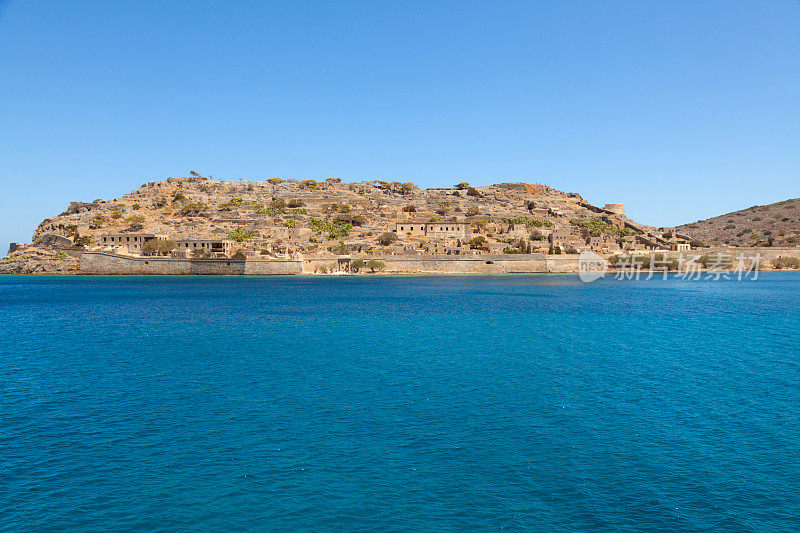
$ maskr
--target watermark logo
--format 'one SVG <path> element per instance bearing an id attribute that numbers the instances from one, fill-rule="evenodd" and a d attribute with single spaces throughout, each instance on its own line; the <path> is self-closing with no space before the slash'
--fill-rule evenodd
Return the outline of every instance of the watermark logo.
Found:
<path id="1" fill-rule="evenodd" d="M 608 263 L 603 257 L 596 253 L 591 251 L 584 251 L 579 255 L 578 266 L 578 274 L 581 281 L 588 283 L 602 278 L 606 275 L 608 268 Z"/>
<path id="2" fill-rule="evenodd" d="M 581 281 L 589 283 L 613 274 L 614 280 L 648 280 L 660 275 L 665 280 L 670 273 L 682 280 L 736 280 L 740 281 L 744 279 L 757 280 L 761 262 L 761 254 L 746 256 L 742 253 L 735 257 L 722 254 L 700 255 L 689 255 L 681 254 L 676 257 L 669 257 L 664 254 L 636 254 L 612 256 L 608 261 L 593 251 L 583 251 L 578 258 L 578 274 Z"/>

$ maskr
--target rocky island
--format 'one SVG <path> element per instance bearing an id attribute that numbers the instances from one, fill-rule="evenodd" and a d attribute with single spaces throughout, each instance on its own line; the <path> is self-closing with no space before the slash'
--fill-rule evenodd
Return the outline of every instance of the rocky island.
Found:
<path id="1" fill-rule="evenodd" d="M 733 247 L 696 230 L 692 225 L 675 228 L 654 228 L 629 219 L 622 204 L 591 205 L 578 194 L 563 192 L 541 184 L 503 183 L 475 188 L 465 181 L 448 188 L 421 189 L 412 183 L 378 180 L 349 183 L 332 178 L 323 181 L 274 178 L 256 181 L 211 179 L 192 171 L 189 176 L 145 183 L 120 199 L 70 203 L 65 211 L 40 223 L 30 244 L 13 243 L 0 265 L 0 273 L 171 274 L 254 274 L 449 273 L 472 274 L 554 272 L 575 272 L 580 252 L 591 251 L 615 264 L 618 257 L 658 253 L 666 257 L 699 249 L 705 254 L 730 252 Z M 786 237 L 778 248 L 756 242 L 778 267 L 798 256 L 793 237 Z"/>

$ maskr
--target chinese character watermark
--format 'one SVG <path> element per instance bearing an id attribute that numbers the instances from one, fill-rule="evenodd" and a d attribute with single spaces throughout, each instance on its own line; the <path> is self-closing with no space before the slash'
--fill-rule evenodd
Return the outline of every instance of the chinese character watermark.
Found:
<path id="1" fill-rule="evenodd" d="M 666 280 L 669 274 L 683 280 L 758 280 L 761 263 L 761 255 L 757 253 L 753 255 L 738 254 L 735 258 L 727 254 L 687 255 L 682 253 L 677 256 L 670 257 L 665 254 L 640 254 L 616 255 L 607 260 L 592 251 L 583 251 L 578 258 L 578 274 L 581 281 L 590 282 L 612 275 L 614 280 L 648 280 L 658 277 Z"/>

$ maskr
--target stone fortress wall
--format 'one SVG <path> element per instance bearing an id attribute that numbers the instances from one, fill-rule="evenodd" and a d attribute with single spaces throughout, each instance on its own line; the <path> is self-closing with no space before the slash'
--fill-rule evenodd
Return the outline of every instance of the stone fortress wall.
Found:
<path id="1" fill-rule="evenodd" d="M 102 252 L 84 252 L 78 270 L 79 274 L 114 275 L 297 275 L 335 272 L 338 268 L 337 257 L 285 260 L 184 259 L 178 258 L 135 257 Z M 502 255 L 464 256 L 456 258 L 452 256 L 399 256 L 373 257 L 385 264 L 384 274 L 495 274 L 577 272 L 578 256 L 550 256 L 542 254 L 514 255 Z"/>
<path id="2" fill-rule="evenodd" d="M 128 256 L 102 252 L 83 252 L 78 270 L 79 274 L 116 275 L 305 275 L 336 272 L 339 268 L 338 263 L 339 257 L 317 257 L 305 259 L 254 260 L 157 258 Z M 578 271 L 579 255 L 513 254 L 473 256 L 376 256 L 372 258 L 385 263 L 384 274 L 472 274 L 573 273 Z M 687 252 L 662 252 L 669 258 L 689 258 L 702 255 L 724 254 L 735 258 L 740 254 L 748 259 L 760 255 L 762 264 L 780 257 L 791 257 L 800 258 L 800 248 L 718 248 Z"/>

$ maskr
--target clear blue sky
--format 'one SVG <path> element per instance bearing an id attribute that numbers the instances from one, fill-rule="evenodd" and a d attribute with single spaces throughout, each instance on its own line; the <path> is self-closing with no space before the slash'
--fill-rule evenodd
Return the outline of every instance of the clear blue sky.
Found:
<path id="1" fill-rule="evenodd" d="M 0 0 L 0 246 L 12 240 L 27 242 L 39 221 L 62 211 L 70 201 L 120 196 L 148 180 L 184 175 L 192 170 L 222 178 L 293 177 L 412 180 L 422 186 L 444 186 L 464 180 L 477 184 L 524 180 L 580 193 L 592 203 L 625 202 L 631 217 L 653 225 L 672 225 L 800 195 L 800 4 L 796 1 L 737 1 L 367 2 L 117 2 Z"/>

